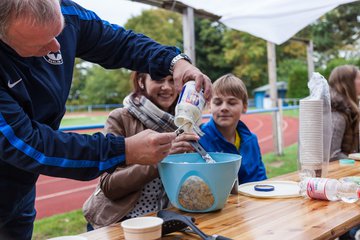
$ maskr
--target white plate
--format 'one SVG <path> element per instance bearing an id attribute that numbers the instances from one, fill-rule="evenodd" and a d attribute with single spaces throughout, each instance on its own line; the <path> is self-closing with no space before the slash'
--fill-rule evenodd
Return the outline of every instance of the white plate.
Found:
<path id="1" fill-rule="evenodd" d="M 252 182 L 239 185 L 238 190 L 240 194 L 247 196 L 259 198 L 286 198 L 299 197 L 299 187 L 297 182 L 291 181 L 261 181 L 257 182 Z M 255 191 L 254 186 L 259 184 L 263 184 L 275 186 L 273 191 L 266 192 L 262 191 Z"/>
<path id="2" fill-rule="evenodd" d="M 57 237 L 49 239 L 47 240 L 87 240 L 87 238 L 79 236 L 60 236 L 62 237 Z"/>

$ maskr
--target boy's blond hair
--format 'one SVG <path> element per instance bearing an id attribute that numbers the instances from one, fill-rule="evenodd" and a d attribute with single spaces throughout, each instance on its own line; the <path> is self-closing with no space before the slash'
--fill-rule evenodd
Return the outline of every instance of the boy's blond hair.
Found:
<path id="1" fill-rule="evenodd" d="M 242 100 L 244 106 L 247 106 L 248 102 L 248 97 L 247 90 L 245 85 L 241 79 L 232 74 L 227 74 L 217 79 L 213 84 L 213 90 L 214 94 L 223 95 L 223 96 L 227 96 L 231 95 L 241 100 Z"/>

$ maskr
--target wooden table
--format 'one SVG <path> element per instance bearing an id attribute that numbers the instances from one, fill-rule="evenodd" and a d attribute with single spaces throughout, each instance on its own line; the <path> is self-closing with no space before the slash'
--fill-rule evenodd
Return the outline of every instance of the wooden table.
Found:
<path id="1" fill-rule="evenodd" d="M 228 237 L 234 239 L 272 239 L 276 240 L 289 239 L 333 239 L 347 231 L 354 226 L 360 224 L 360 201 L 356 203 L 333 202 L 305 199 L 301 197 L 285 199 L 259 199 L 243 196 L 239 194 L 230 196 L 226 205 L 221 211 L 201 214 L 180 213 L 195 217 L 198 227 L 207 234 L 216 234 Z M 113 225 L 79 235 L 87 237 L 90 240 L 97 240 L 124 239 L 122 229 L 119 223 Z M 333 178 L 340 178 L 346 176 L 360 175 L 360 162 L 357 161 L 355 166 L 340 166 L 338 162 L 332 162 L 329 167 L 328 177 Z M 161 239 L 200 239 L 197 235 L 180 233 L 176 233 Z M 290 180 L 297 181 L 299 180 L 297 172 L 273 178 L 277 180 Z"/>

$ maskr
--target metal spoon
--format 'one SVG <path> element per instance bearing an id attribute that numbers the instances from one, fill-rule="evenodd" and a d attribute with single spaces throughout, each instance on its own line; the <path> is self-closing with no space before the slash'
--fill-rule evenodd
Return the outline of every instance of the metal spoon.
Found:
<path id="1" fill-rule="evenodd" d="M 207 163 L 216 163 L 216 162 L 206 151 L 200 144 L 199 142 L 195 141 L 189 141 L 190 143 L 201 156 Z"/>
<path id="2" fill-rule="evenodd" d="M 190 143 L 194 148 L 201 156 L 207 163 L 216 163 L 216 162 L 197 141 L 189 141 Z M 189 122 L 186 123 L 178 127 L 179 128 L 175 130 L 175 132 L 177 136 L 185 132 L 183 128 L 185 125 L 189 123 Z"/>

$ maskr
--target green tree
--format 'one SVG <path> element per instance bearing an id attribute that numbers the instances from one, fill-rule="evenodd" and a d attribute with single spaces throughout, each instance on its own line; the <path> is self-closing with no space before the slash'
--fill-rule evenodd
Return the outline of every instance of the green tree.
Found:
<path id="1" fill-rule="evenodd" d="M 328 64 L 326 63 L 332 59 L 343 57 L 345 53 L 351 53 L 347 55 L 351 58 L 359 58 L 359 43 L 360 35 L 359 31 L 360 27 L 360 21 L 357 19 L 360 11 L 360 1 L 355 2 L 342 5 L 321 17 L 314 23 L 305 28 L 296 35 L 298 37 L 302 37 L 312 39 L 314 43 L 314 49 L 316 52 L 317 61 L 315 62 L 318 67 Z"/>
<path id="2" fill-rule="evenodd" d="M 277 80 L 280 81 L 284 81 L 289 83 L 290 73 L 292 73 L 295 69 L 302 68 L 306 70 L 307 72 L 307 63 L 303 60 L 295 58 L 286 58 L 281 61 L 278 62 L 277 69 Z"/>
<path id="3" fill-rule="evenodd" d="M 247 86 L 248 90 L 250 90 L 262 85 L 266 84 L 268 80 L 267 73 L 267 61 L 266 44 L 265 40 L 260 39 L 245 33 L 233 30 L 225 31 L 223 42 L 224 40 L 225 61 L 227 65 L 233 66 L 233 73 L 239 77 L 244 81 Z"/>
<path id="4" fill-rule="evenodd" d="M 209 76 L 210 79 L 214 80 L 223 75 L 227 73 L 232 72 L 233 66 L 225 61 L 225 48 L 223 39 L 224 33 L 229 30 L 222 24 L 205 19 L 196 18 L 195 24 L 196 52 L 196 64 L 199 69 Z"/>
<path id="5" fill-rule="evenodd" d="M 327 64 L 325 68 L 319 68 L 318 71 L 327 79 L 329 79 L 330 74 L 333 69 L 338 66 L 350 64 L 350 65 L 354 65 L 359 66 L 359 61 L 360 59 L 350 59 L 338 58 L 334 58 L 327 62 Z"/>
<path id="6" fill-rule="evenodd" d="M 290 40 L 281 45 L 276 48 L 277 60 L 277 80 L 282 81 L 289 82 L 290 73 L 291 73 L 297 69 L 302 68 L 307 69 L 306 54 L 306 44 L 302 43 L 302 42 Z"/>
<path id="7" fill-rule="evenodd" d="M 117 70 L 105 70 L 98 65 L 94 65 L 88 72 L 86 80 L 86 85 L 83 91 L 84 104 L 92 105 L 93 104 L 111 104 L 122 103 L 123 98 L 131 91 L 131 82 L 129 78 L 130 71 L 121 69 Z"/>
<path id="8" fill-rule="evenodd" d="M 289 98 L 303 98 L 309 95 L 309 91 L 307 86 L 308 80 L 308 74 L 306 66 L 302 65 L 296 65 L 289 74 L 289 78 L 287 96 Z"/>
<path id="9" fill-rule="evenodd" d="M 136 32 L 144 34 L 149 37 L 162 44 L 181 47 L 182 45 L 182 19 L 180 14 L 173 12 L 165 10 L 159 9 L 151 9 L 143 11 L 141 15 L 132 18 L 125 24 L 125 28 L 134 30 Z"/>
<path id="10" fill-rule="evenodd" d="M 210 21 L 205 19 L 196 18 L 195 19 L 195 37 L 196 65 L 213 80 L 226 73 L 231 72 L 232 66 L 227 64 L 224 59 L 224 50 L 223 35 L 227 28 L 222 24 Z M 151 9 L 142 12 L 142 14 L 129 20 L 125 26 L 125 27 L 144 34 L 163 44 L 176 46 L 183 50 L 182 23 L 182 17 L 180 14 L 160 9 Z"/>
<path id="11" fill-rule="evenodd" d="M 332 52 L 332 51 L 336 52 L 341 49 L 345 46 L 350 44 L 354 44 L 360 37 L 359 30 L 360 25 L 358 20 L 358 16 L 360 11 L 360 2 L 353 2 L 355 3 L 346 4 L 341 6 L 337 8 L 325 15 L 313 25 L 311 27 L 312 35 L 316 46 L 316 50 L 324 52 L 328 51 Z"/>
<path id="12" fill-rule="evenodd" d="M 86 80 L 86 73 L 87 71 L 86 62 L 82 60 L 77 58 L 76 60 L 75 58 L 75 64 L 74 68 L 72 85 L 70 90 L 69 95 L 67 102 L 67 105 L 77 105 L 82 104 L 81 94 L 85 86 Z"/>

